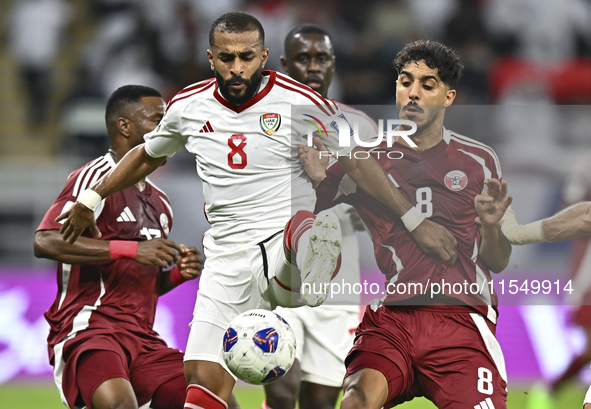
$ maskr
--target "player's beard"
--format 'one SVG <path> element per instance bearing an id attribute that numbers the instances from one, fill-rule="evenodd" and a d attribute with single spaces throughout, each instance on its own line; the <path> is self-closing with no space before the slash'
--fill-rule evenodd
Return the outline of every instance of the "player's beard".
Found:
<path id="1" fill-rule="evenodd" d="M 215 76 L 219 86 L 220 92 L 227 101 L 236 106 L 239 106 L 245 103 L 255 95 L 260 83 L 262 76 L 262 67 L 259 67 L 248 80 L 238 76 L 225 81 L 221 75 L 215 69 Z M 245 84 L 246 88 L 244 93 L 242 96 L 236 97 L 229 92 L 229 86 L 233 84 Z"/>

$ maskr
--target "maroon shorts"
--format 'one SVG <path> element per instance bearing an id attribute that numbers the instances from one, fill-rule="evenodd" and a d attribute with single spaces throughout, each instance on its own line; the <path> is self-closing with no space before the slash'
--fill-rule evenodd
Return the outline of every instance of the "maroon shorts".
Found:
<path id="1" fill-rule="evenodd" d="M 581 305 L 573 312 L 572 319 L 574 323 L 580 326 L 585 327 L 591 327 L 591 305 Z"/>
<path id="2" fill-rule="evenodd" d="M 364 368 L 379 370 L 387 379 L 389 388 L 387 400 L 384 406 L 388 408 L 423 395 L 440 408 L 478 408 L 505 409 L 507 395 L 505 365 L 500 347 L 495 337 L 493 324 L 468 307 L 456 306 L 394 307 L 379 307 L 375 312 L 368 306 L 356 333 L 356 341 L 346 360 L 347 371 L 346 377 Z"/>
<path id="3" fill-rule="evenodd" d="M 140 406 L 150 401 L 156 390 L 173 379 L 183 396 L 185 391 L 183 355 L 180 351 L 167 347 L 163 341 L 157 338 L 142 338 L 125 331 L 107 334 L 91 330 L 82 332 L 64 343 L 60 353 L 60 344 L 54 348 L 56 355 L 54 378 L 60 392 L 70 408 L 86 406 L 90 407 L 92 396 L 97 388 L 106 380 L 114 378 L 123 378 L 130 381 Z M 167 386 L 164 390 L 175 393 Z"/>

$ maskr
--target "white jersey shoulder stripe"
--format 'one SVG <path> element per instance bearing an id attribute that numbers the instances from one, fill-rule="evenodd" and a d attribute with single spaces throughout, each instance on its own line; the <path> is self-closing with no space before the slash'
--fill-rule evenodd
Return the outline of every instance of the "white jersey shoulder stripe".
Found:
<path id="1" fill-rule="evenodd" d="M 478 163 L 482 166 L 484 174 L 484 180 L 492 178 L 492 173 L 490 170 L 486 165 L 486 161 L 481 157 L 473 153 L 465 151 L 466 150 L 461 149 L 457 149 L 457 151 L 461 152 L 475 160 Z"/>
<path id="2" fill-rule="evenodd" d="M 79 193 L 86 189 L 88 187 L 88 183 L 96 171 L 107 164 L 109 164 L 105 157 L 101 157 L 94 162 L 88 165 L 79 175 L 76 181 L 73 191 L 73 196 L 77 197 Z"/>
<path id="3" fill-rule="evenodd" d="M 276 83 L 284 88 L 289 87 L 294 88 L 296 91 L 312 100 L 316 105 L 327 107 L 334 114 L 337 108 L 336 106 L 331 106 L 330 100 L 328 100 L 316 93 L 309 87 L 296 81 L 289 77 L 284 76 L 283 74 L 277 73 L 276 79 Z"/>
<path id="4" fill-rule="evenodd" d="M 101 179 L 105 176 L 107 172 L 105 172 L 109 170 L 113 167 L 108 163 L 107 163 L 96 171 L 94 175 L 88 184 L 88 188 L 94 185 L 97 181 Z"/>
<path id="5" fill-rule="evenodd" d="M 213 82 L 215 82 L 215 78 L 212 78 L 207 80 L 199 82 L 193 85 L 189 86 L 185 88 L 179 92 L 171 99 L 170 104 L 171 104 L 177 100 L 183 98 L 200 91 L 205 88 Z"/>
<path id="6" fill-rule="evenodd" d="M 104 159 L 104 157 L 100 157 L 88 163 L 79 173 L 76 180 L 73 190 L 73 194 L 76 196 L 79 190 L 79 186 L 84 177 L 84 176 L 97 162 L 105 160 Z M 69 180 L 75 172 L 72 172 L 68 178 Z"/>
<path id="7" fill-rule="evenodd" d="M 175 103 L 181 100 L 189 98 L 205 91 L 209 89 L 214 85 L 217 83 L 214 81 L 210 81 L 210 82 L 199 88 L 192 91 L 179 96 L 178 94 L 169 102 L 166 108 L 167 112 L 171 106 Z"/>
<path id="8" fill-rule="evenodd" d="M 479 148 L 487 152 L 492 158 L 495 164 L 496 169 L 499 177 L 502 177 L 501 166 L 500 168 L 500 163 L 496 154 L 493 149 L 488 146 L 487 145 L 472 139 L 455 133 L 451 133 L 450 138 L 454 140 L 459 143 L 464 144 L 468 146 Z"/>

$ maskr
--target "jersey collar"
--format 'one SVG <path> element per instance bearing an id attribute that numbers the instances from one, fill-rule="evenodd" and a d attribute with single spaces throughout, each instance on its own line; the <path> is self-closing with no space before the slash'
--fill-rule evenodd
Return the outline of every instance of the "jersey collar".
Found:
<path id="1" fill-rule="evenodd" d="M 216 82 L 216 87 L 214 91 L 214 96 L 218 102 L 227 108 L 237 113 L 240 113 L 254 105 L 266 96 L 270 91 L 275 83 L 276 71 L 266 70 L 261 72 L 263 76 L 270 76 L 267 83 L 262 90 L 259 91 L 255 96 L 245 103 L 239 106 L 236 106 L 227 101 L 219 92 L 219 86 L 217 86 L 217 79 Z"/>

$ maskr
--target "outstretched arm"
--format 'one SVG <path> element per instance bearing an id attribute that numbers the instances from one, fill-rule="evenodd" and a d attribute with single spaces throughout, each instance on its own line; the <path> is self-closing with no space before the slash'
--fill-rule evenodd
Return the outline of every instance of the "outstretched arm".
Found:
<path id="1" fill-rule="evenodd" d="M 57 230 L 42 230 L 35 233 L 34 244 L 34 252 L 36 257 L 49 259 L 68 264 L 80 264 L 112 261 L 118 257 L 113 254 L 113 246 L 117 246 L 118 242 L 81 237 L 73 244 L 65 242 Z M 142 264 L 158 266 L 164 268 L 171 266 L 176 262 L 177 254 L 181 249 L 174 241 L 159 238 L 150 240 L 137 242 L 137 250 L 132 259 Z"/>
<path id="2" fill-rule="evenodd" d="M 509 209 L 503 218 L 502 227 L 502 231 L 512 244 L 520 245 L 560 241 L 566 240 L 587 235 L 591 235 L 591 202 L 579 202 L 563 210 L 548 218 L 523 225 L 518 224 L 513 210 Z"/>
<path id="3" fill-rule="evenodd" d="M 542 230 L 545 237 L 550 242 L 566 240 L 591 234 L 591 202 L 580 202 L 569 207 L 542 221 Z"/>
<path id="4" fill-rule="evenodd" d="M 365 159 L 356 159 L 355 154 L 360 149 L 355 147 L 350 156 L 340 156 L 339 161 L 343 168 L 355 183 L 376 199 L 387 205 L 394 213 L 401 217 L 402 221 L 419 245 L 424 253 L 437 257 L 448 264 L 454 264 L 457 258 L 457 243 L 454 236 L 445 228 L 428 220 L 415 208 L 407 201 L 388 178 L 383 170 L 373 157 L 366 158 L 366 152 L 359 156 Z M 328 164 L 328 155 L 323 154 L 328 151 L 319 138 L 315 136 L 314 143 L 316 149 L 300 145 L 299 149 L 300 159 L 315 188 L 321 183 L 325 176 L 325 171 Z"/>
<path id="5" fill-rule="evenodd" d="M 355 159 L 355 153 L 361 149 L 355 148 L 351 153 L 351 157 L 345 156 L 339 157 L 339 161 L 347 173 L 355 183 L 367 193 L 384 204 L 400 217 L 406 227 L 425 254 L 437 257 L 447 264 L 454 264 L 457 258 L 457 242 L 455 238 L 446 228 L 428 220 L 414 207 L 409 203 L 389 179 L 376 160 L 370 156 L 365 159 L 365 155 L 361 155 L 362 159 Z"/>
<path id="6" fill-rule="evenodd" d="M 114 193 L 125 189 L 137 183 L 158 168 L 165 161 L 165 157 L 154 158 L 148 155 L 142 144 L 128 152 L 118 164 L 96 184 L 79 195 L 78 200 L 70 209 L 59 216 L 56 221 L 65 220 L 60 231 L 64 240 L 71 244 L 75 242 L 82 233 L 88 228 L 95 237 L 102 236 L 94 219 L 93 210 L 102 199 Z"/>
<path id="7" fill-rule="evenodd" d="M 511 245 L 508 240 L 503 234 L 501 230 L 500 221 L 505 212 L 512 202 L 512 196 L 508 194 L 508 189 L 506 180 L 501 182 L 495 179 L 485 179 L 486 189 L 484 193 L 475 197 L 475 207 L 478 214 L 480 226 L 480 233 L 482 239 L 479 250 L 479 255 L 484 264 L 493 272 L 498 273 L 505 269 L 508 264 L 511 253 Z"/>

